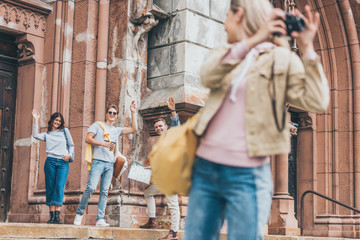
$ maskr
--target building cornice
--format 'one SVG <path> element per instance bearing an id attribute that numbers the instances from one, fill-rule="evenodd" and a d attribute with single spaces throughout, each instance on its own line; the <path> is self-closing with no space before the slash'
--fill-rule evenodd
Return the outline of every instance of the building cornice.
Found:
<path id="1" fill-rule="evenodd" d="M 0 0 L 0 26 L 6 29 L 11 32 L 25 33 L 32 34 L 38 36 L 43 37 L 46 30 L 46 22 L 47 16 L 51 13 L 52 9 L 48 4 L 41 2 L 37 0 Z"/>
<path id="2" fill-rule="evenodd" d="M 2 2 L 11 4 L 12 5 L 29 11 L 43 15 L 48 15 L 51 13 L 52 9 L 52 8 L 49 4 L 36 0 L 0 0 L 0 4 Z"/>

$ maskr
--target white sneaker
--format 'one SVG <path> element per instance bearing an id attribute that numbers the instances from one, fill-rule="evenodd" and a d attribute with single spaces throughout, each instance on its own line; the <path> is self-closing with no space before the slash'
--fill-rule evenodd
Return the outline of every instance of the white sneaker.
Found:
<path id="1" fill-rule="evenodd" d="M 80 226 L 82 221 L 83 215 L 76 214 L 74 221 L 74 223 L 72 224 Z"/>
<path id="2" fill-rule="evenodd" d="M 109 224 L 104 221 L 106 220 L 102 219 L 99 219 L 96 224 L 96 226 L 103 227 L 109 227 Z"/>

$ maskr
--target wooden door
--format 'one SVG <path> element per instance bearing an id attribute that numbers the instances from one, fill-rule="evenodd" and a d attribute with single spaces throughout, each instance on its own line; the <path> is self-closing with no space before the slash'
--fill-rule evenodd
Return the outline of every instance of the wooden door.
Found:
<path id="1" fill-rule="evenodd" d="M 11 50 L 15 43 L 12 43 L 5 48 L 7 49 L 0 49 L 0 222 L 6 221 L 8 210 L 9 212 L 9 205 L 11 190 L 11 184 L 13 149 L 13 140 L 15 116 L 16 87 L 17 65 L 17 59 L 10 55 L 17 53 Z M 3 39 L 0 39 L 0 44 L 3 48 L 5 46 Z M 12 54 L 8 54 L 10 50 Z M 10 41 L 4 41 L 7 43 Z"/>

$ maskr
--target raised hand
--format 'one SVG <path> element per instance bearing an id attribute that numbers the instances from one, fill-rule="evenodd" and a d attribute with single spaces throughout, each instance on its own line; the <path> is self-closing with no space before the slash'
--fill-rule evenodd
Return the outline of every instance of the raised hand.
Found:
<path id="1" fill-rule="evenodd" d="M 39 121 L 40 115 L 34 108 L 32 112 L 33 117 L 37 123 Z"/>
<path id="2" fill-rule="evenodd" d="M 295 15 L 296 16 L 300 17 L 304 20 L 306 27 L 302 32 L 292 32 L 291 36 L 295 38 L 296 38 L 297 42 L 296 42 L 303 54 L 306 54 L 307 52 L 314 51 L 313 42 L 317 32 L 320 22 L 320 16 L 318 12 L 317 11 L 314 15 L 311 11 L 310 7 L 306 4 L 305 9 L 305 10 L 307 17 L 303 16 L 296 8 Z"/>
<path id="3" fill-rule="evenodd" d="M 130 107 L 130 109 L 131 113 L 135 113 L 136 109 L 136 106 L 135 101 L 132 101 Z"/>
<path id="4" fill-rule="evenodd" d="M 174 97 L 173 96 L 169 98 L 166 102 L 167 105 L 170 110 L 174 111 L 175 109 L 175 104 Z"/>
<path id="5" fill-rule="evenodd" d="M 272 40 L 275 33 L 278 33 L 282 35 L 286 35 L 287 34 L 286 30 L 286 26 L 284 22 L 285 18 L 286 19 L 284 11 L 278 8 L 274 8 L 268 18 L 265 22 L 260 28 L 255 35 L 254 35 L 246 40 L 246 44 L 249 49 L 250 49 L 258 44 L 263 42 L 265 41 Z"/>

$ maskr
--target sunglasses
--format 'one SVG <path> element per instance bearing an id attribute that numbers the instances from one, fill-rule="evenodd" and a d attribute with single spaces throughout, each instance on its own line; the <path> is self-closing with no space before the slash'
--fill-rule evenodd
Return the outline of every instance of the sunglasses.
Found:
<path id="1" fill-rule="evenodd" d="M 109 111 L 108 110 L 108 114 L 111 115 L 117 115 L 117 112 Z"/>

